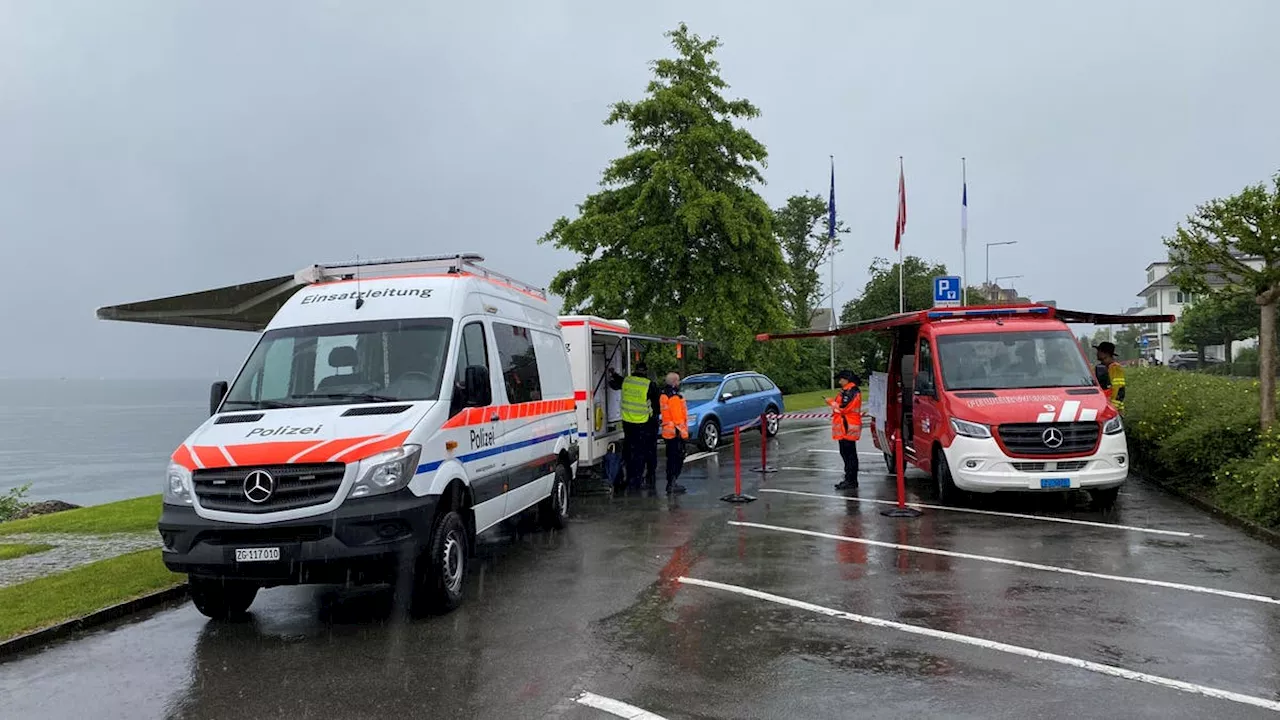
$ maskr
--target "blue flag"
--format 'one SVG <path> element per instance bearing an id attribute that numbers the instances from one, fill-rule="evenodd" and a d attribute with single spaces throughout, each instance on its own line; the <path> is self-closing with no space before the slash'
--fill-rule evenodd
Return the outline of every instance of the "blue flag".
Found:
<path id="1" fill-rule="evenodd" d="M 829 239 L 834 239 L 836 230 L 836 208 L 834 178 L 834 162 L 832 158 L 831 167 L 830 192 L 829 198 L 828 219 L 828 235 Z"/>

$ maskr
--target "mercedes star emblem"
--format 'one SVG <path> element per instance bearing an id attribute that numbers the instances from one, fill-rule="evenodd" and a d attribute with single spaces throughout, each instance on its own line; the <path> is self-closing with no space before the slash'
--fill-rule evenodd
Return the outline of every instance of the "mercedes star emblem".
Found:
<path id="1" fill-rule="evenodd" d="M 275 481 L 271 474 L 263 470 L 255 470 L 247 475 L 243 483 L 243 491 L 246 498 L 251 502 L 257 504 L 263 503 L 271 498 L 275 490 Z"/>
<path id="2" fill-rule="evenodd" d="M 1057 427 L 1051 427 L 1042 432 L 1042 441 L 1045 446 L 1051 448 L 1058 448 L 1063 444 L 1064 438 L 1063 433 Z"/>

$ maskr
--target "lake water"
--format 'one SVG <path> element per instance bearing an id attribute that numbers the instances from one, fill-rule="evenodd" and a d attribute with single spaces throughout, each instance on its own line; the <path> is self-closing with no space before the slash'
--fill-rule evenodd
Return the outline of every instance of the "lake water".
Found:
<path id="1" fill-rule="evenodd" d="M 31 482 L 27 497 L 34 500 L 57 499 L 81 505 L 97 504 L 160 492 L 169 455 L 208 414 L 208 382 L 196 380 L 22 380 L 0 379 L 0 492 Z"/>

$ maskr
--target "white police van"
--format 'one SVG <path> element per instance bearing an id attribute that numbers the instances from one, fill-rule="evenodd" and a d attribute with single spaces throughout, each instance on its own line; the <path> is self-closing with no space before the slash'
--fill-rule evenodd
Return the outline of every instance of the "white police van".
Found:
<path id="1" fill-rule="evenodd" d="M 174 297 L 98 309 L 100 319 L 264 331 L 235 380 L 213 384 L 209 418 L 176 449 L 168 468 L 159 528 L 166 567 L 190 576 L 190 595 L 202 614 L 220 619 L 244 613 L 262 587 L 288 584 L 390 582 L 412 590 L 415 606 L 447 611 L 461 603 L 469 554 L 477 534 L 531 508 L 549 528 L 563 528 L 579 453 L 573 382 L 558 322 L 542 291 L 481 267 L 475 254 L 311 266 L 293 275 Z"/>

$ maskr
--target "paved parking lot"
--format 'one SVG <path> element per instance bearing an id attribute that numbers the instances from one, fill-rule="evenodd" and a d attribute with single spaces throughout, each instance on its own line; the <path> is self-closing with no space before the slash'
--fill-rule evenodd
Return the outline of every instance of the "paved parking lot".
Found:
<path id="1" fill-rule="evenodd" d="M 974 512 L 926 507 L 920 519 L 892 519 L 879 514 L 894 497 L 882 463 L 868 443 L 856 503 L 833 491 L 840 463 L 822 426 L 806 432 L 795 425 L 774 442 L 769 461 L 782 469 L 759 485 L 758 475 L 746 474 L 754 503 L 735 507 L 717 499 L 732 488 L 732 451 L 690 465 L 686 497 L 575 498 L 570 530 L 555 535 L 510 527 L 483 543 L 465 607 L 445 617 L 408 620 L 393 615 L 386 591 L 283 588 L 262 592 L 245 624 L 213 624 L 182 603 L 0 665 L 0 696 L 11 717 L 290 717 L 608 718 L 640 708 L 661 718 L 1026 717 L 1226 718 L 1275 716 L 1280 704 L 1280 553 L 1142 484 L 1130 483 L 1110 516 L 1078 509 L 1063 498 L 1013 498 L 979 504 Z M 921 477 L 908 483 L 913 501 L 932 503 L 927 483 Z M 758 442 L 748 440 L 744 466 L 758 465 Z"/>

